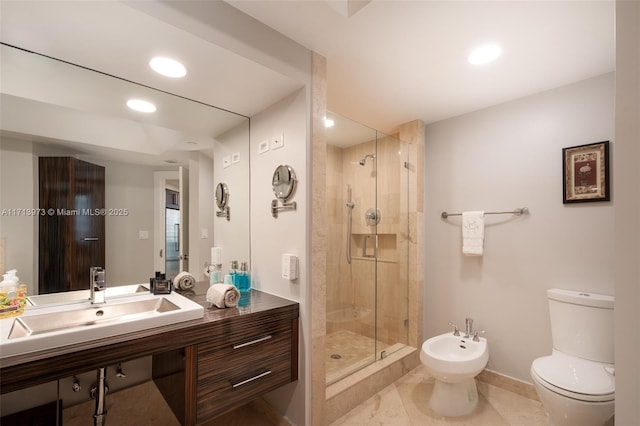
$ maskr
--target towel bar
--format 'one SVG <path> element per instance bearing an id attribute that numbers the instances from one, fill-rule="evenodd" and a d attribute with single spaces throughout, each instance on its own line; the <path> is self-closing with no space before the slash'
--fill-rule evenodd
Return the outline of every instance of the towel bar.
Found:
<path id="1" fill-rule="evenodd" d="M 526 207 L 522 207 L 524 208 L 518 208 L 511 211 L 489 212 L 485 212 L 484 214 L 486 215 L 499 214 L 510 214 L 519 215 L 528 214 L 530 210 Z M 449 217 L 450 216 L 460 216 L 463 214 L 461 213 L 448 213 L 445 211 L 441 213 L 441 217 L 445 219 Z"/>

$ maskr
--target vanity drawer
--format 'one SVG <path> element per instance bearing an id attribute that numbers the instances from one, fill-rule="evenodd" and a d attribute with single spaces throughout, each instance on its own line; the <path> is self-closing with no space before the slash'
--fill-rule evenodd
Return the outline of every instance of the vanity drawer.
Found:
<path id="1" fill-rule="evenodd" d="M 292 381 L 292 356 L 293 344 L 291 322 L 273 324 L 257 333 L 255 329 L 252 334 L 246 333 L 238 339 L 221 346 L 219 342 L 209 342 L 198 345 L 197 380 L 197 418 L 200 422 L 216 416 L 245 403 L 267 392 Z"/>

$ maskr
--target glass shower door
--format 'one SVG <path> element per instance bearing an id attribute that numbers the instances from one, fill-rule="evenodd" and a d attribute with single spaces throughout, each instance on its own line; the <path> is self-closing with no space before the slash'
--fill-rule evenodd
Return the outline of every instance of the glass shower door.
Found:
<path id="1" fill-rule="evenodd" d="M 406 167 L 408 159 L 407 145 L 394 138 L 330 112 L 327 116 L 335 121 L 335 126 L 327 130 L 327 259 L 326 280 L 327 284 L 325 368 L 327 385 L 343 378 L 406 345 L 408 340 L 408 171 Z"/>

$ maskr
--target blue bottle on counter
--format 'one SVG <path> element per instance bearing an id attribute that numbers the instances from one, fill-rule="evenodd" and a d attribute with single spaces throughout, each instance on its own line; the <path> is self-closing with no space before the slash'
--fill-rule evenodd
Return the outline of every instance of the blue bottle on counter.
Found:
<path id="1" fill-rule="evenodd" d="M 234 260 L 235 261 L 231 261 L 231 267 L 228 274 L 225 275 L 224 278 L 223 282 L 226 284 L 231 284 L 237 287 L 238 287 L 237 281 L 238 267 L 238 262 Z"/>
<path id="2" fill-rule="evenodd" d="M 245 292 L 249 292 L 251 289 L 251 282 L 250 275 L 248 269 L 247 262 L 242 262 L 240 268 L 240 269 L 234 277 L 236 281 L 235 285 L 241 293 Z"/>

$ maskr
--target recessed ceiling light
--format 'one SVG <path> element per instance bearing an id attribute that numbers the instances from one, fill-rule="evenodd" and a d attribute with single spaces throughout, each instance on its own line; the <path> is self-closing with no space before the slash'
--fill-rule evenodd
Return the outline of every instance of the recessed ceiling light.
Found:
<path id="1" fill-rule="evenodd" d="M 500 56 L 501 52 L 501 47 L 496 44 L 487 44 L 474 49 L 471 53 L 468 58 L 469 63 L 475 65 L 479 65 L 488 63 L 494 60 Z"/>
<path id="2" fill-rule="evenodd" d="M 177 78 L 184 77 L 187 72 L 185 66 L 179 62 L 175 60 L 165 57 L 155 57 L 150 60 L 149 64 L 152 69 L 160 74 L 168 77 Z"/>
<path id="3" fill-rule="evenodd" d="M 335 121 L 329 118 L 325 117 L 324 120 L 325 127 L 328 128 L 333 127 L 335 125 Z"/>
<path id="4" fill-rule="evenodd" d="M 129 108 L 138 112 L 151 113 L 156 111 L 156 106 L 150 102 L 144 100 L 136 99 L 129 99 L 126 104 Z"/>

